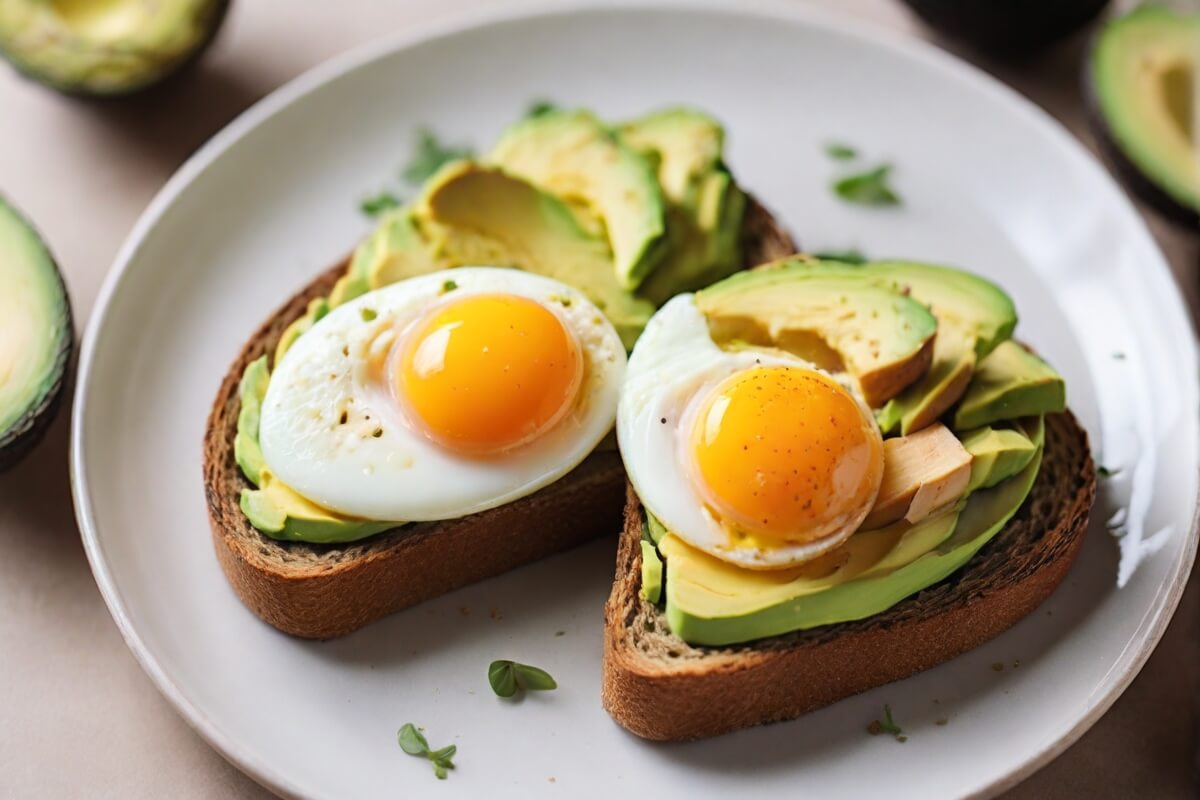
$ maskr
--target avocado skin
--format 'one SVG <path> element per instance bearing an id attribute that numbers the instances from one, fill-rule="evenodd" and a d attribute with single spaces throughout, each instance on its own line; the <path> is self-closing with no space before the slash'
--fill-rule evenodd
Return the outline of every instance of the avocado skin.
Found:
<path id="1" fill-rule="evenodd" d="M 1086 24 L 1104 9 L 1109 0 L 903 0 L 927 25 L 942 33 L 967 43 L 980 50 L 1001 55 L 1023 54 L 1049 46 Z"/>
<path id="2" fill-rule="evenodd" d="M 1200 209 L 1191 208 L 1179 202 L 1143 173 L 1139 168 L 1125 153 L 1113 136 L 1102 112 L 1094 80 L 1091 54 L 1082 67 L 1082 88 L 1086 118 L 1101 152 L 1127 190 L 1170 222 L 1192 231 L 1200 230 Z"/>
<path id="3" fill-rule="evenodd" d="M 68 335 L 62 337 L 52 366 L 53 382 L 39 403 L 32 407 L 9 428 L 0 432 L 0 472 L 4 472 L 17 464 L 42 438 L 62 407 L 70 382 L 70 367 L 75 345 L 73 318 L 69 295 L 59 267 L 51 254 L 50 263 L 63 298 L 61 325 L 68 331 Z M 5 206 L 15 214 L 30 235 L 49 253 L 49 249 L 40 235 L 24 216 L 0 194 L 0 205 Z"/>
<path id="4" fill-rule="evenodd" d="M 218 0 L 204 34 L 197 42 L 188 55 L 161 73 L 152 74 L 140 80 L 132 81 L 120 87 L 106 90 L 91 88 L 82 83 L 57 81 L 30 67 L 15 54 L 0 46 L 0 58 L 8 62 L 20 75 L 69 97 L 80 99 L 106 100 L 117 99 L 138 93 L 148 89 L 166 84 L 185 72 L 209 49 L 223 25 L 230 5 L 230 0 Z"/>

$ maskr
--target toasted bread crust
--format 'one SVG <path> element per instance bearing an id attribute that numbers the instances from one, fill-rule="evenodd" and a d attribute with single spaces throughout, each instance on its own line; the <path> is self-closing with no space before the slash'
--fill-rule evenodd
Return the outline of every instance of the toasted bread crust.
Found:
<path id="1" fill-rule="evenodd" d="M 707 737 L 761 724 L 789 719 L 850 696 L 928 669 L 994 638 L 1033 610 L 1049 596 L 1065 576 L 1081 546 L 1096 492 L 1095 472 L 1085 433 L 1069 412 L 1048 417 L 1042 467 L 1029 497 L 1009 524 L 957 573 L 873 617 L 723 648 L 690 646 L 670 633 L 659 610 L 640 598 L 642 511 L 639 499 L 629 486 L 614 588 L 606 606 L 602 693 L 603 705 L 617 722 L 635 734 L 652 740 L 683 740 Z"/>
<path id="2" fill-rule="evenodd" d="M 347 545 L 314 545 L 273 540 L 253 528 L 240 510 L 240 490 L 250 487 L 236 463 L 233 446 L 240 403 L 237 387 L 246 365 L 265 354 L 272 353 L 287 325 L 304 314 L 310 300 L 328 295 L 348 264 L 343 262 L 320 275 L 275 312 L 245 345 L 223 379 L 208 420 L 203 447 L 203 475 L 213 541 L 219 563 L 237 594 L 251 611 L 280 630 L 300 637 L 323 639 L 344 635 L 395 611 L 621 529 L 625 477 L 618 453 L 599 449 L 565 477 L 534 494 L 501 507 L 455 520 L 408 525 Z M 764 208 L 751 200 L 743 225 L 743 248 L 747 267 L 792 254 L 797 249 L 786 232 Z"/>

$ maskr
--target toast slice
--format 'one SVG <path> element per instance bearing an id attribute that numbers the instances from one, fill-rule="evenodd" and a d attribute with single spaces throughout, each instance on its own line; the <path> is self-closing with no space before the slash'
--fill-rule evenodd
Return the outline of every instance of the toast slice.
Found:
<path id="1" fill-rule="evenodd" d="M 850 696 L 931 668 L 993 638 L 1034 610 L 1062 581 L 1081 546 L 1097 487 L 1086 434 L 1069 412 L 1047 416 L 1045 449 L 1039 474 L 1028 498 L 1013 519 L 958 572 L 881 613 L 858 621 L 836 624 L 728 647 L 691 646 L 669 632 L 662 611 L 640 597 L 642 506 L 631 485 L 627 490 L 624 531 L 620 540 L 614 588 L 606 606 L 602 688 L 603 705 L 619 724 L 643 738 L 668 741 L 707 737 L 761 724 L 790 719 Z"/>
<path id="2" fill-rule="evenodd" d="M 273 352 L 285 328 L 305 312 L 310 300 L 327 295 L 348 266 L 345 261 L 317 277 L 274 314 L 246 344 L 224 377 L 208 419 L 203 450 L 203 476 L 213 540 L 219 563 L 237 594 L 254 614 L 284 632 L 306 638 L 326 639 L 349 633 L 387 614 L 621 529 L 625 476 L 617 450 L 600 448 L 569 474 L 534 494 L 498 508 L 454 520 L 406 525 L 351 544 L 325 545 L 278 541 L 255 530 L 238 506 L 241 490 L 250 487 L 234 459 L 234 441 L 239 410 L 238 383 L 247 364 L 265 354 Z M 797 250 L 789 235 L 763 206 L 749 199 L 742 232 L 744 263 L 747 267 L 792 254 Z"/>

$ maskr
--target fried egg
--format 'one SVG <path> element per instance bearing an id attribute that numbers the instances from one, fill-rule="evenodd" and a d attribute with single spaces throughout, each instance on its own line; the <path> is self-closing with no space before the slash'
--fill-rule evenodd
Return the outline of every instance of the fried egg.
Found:
<path id="1" fill-rule="evenodd" d="M 455 518 L 511 502 L 555 481 L 580 463 L 612 428 L 626 357 L 620 338 L 601 311 L 577 290 L 548 278 L 511 269 L 468 267 L 428 274 L 369 292 L 331 311 L 295 342 L 274 368 L 262 407 L 258 438 L 267 466 L 279 479 L 307 499 L 340 513 L 368 519 L 418 521 Z"/>
<path id="2" fill-rule="evenodd" d="M 706 319 L 689 293 L 673 298 L 652 318 L 629 359 L 618 412 L 617 432 L 626 470 L 645 507 L 679 538 L 719 558 L 753 569 L 781 568 L 811 560 L 844 542 L 858 528 L 875 501 L 883 476 L 883 442 L 873 416 L 852 386 L 786 351 L 759 349 L 725 350 L 711 339 Z"/>

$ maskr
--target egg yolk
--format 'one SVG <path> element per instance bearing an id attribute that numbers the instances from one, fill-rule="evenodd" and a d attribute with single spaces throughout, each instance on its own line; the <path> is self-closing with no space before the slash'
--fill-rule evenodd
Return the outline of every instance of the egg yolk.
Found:
<path id="1" fill-rule="evenodd" d="M 474 295 L 440 306 L 416 323 L 399 352 L 400 365 L 393 370 L 394 386 L 419 430 L 438 444 L 461 453 L 486 455 L 505 451 L 529 442 L 553 426 L 571 408 L 582 381 L 582 357 L 575 338 L 553 311 L 533 300 L 512 294 Z"/>
<path id="2" fill-rule="evenodd" d="M 755 367 L 727 378 L 705 398 L 694 423 L 691 439 L 693 465 L 702 493 L 717 515 L 734 529 L 749 532 L 764 543 L 800 543 L 820 539 L 861 520 L 875 500 L 883 475 L 882 439 L 851 394 L 831 378 L 808 369 L 786 366 Z"/>

